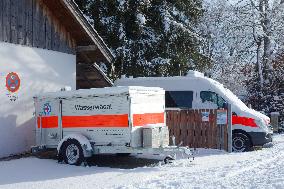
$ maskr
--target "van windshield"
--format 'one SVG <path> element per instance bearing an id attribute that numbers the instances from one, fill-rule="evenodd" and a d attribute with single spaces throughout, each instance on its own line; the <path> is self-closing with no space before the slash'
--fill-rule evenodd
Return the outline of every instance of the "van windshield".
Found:
<path id="1" fill-rule="evenodd" d="M 220 84 L 221 85 L 216 86 L 218 87 L 219 90 L 220 88 L 221 94 L 222 92 L 224 96 L 228 98 L 228 100 L 231 100 L 227 103 L 235 104 L 234 105 L 239 107 L 244 110 L 247 109 L 249 109 L 235 94 L 228 89 L 224 87 L 224 86 Z"/>

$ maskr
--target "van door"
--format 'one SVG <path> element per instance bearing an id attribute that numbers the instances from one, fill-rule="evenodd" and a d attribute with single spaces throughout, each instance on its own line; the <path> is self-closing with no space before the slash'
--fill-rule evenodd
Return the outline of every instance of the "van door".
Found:
<path id="1" fill-rule="evenodd" d="M 38 107 L 37 124 L 38 128 L 40 131 L 40 144 L 43 145 L 47 145 L 47 147 L 52 147 L 57 146 L 60 140 L 60 130 L 61 117 L 60 104 L 59 100 L 53 100 L 55 99 L 50 100 L 46 99 L 40 99 L 38 103 Z"/>

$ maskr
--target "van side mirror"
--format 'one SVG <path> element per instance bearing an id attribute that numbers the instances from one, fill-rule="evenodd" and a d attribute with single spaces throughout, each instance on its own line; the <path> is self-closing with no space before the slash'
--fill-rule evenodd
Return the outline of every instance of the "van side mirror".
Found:
<path id="1" fill-rule="evenodd" d="M 224 102 L 222 108 L 227 109 L 228 109 L 228 103 L 226 102 Z"/>

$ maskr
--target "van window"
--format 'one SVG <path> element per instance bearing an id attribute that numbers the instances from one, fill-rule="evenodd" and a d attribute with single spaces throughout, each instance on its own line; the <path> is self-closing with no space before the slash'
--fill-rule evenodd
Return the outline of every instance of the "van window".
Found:
<path id="1" fill-rule="evenodd" d="M 193 95 L 193 91 L 166 91 L 165 96 L 166 104 L 165 102 L 167 109 L 168 107 L 181 108 L 192 108 Z"/>
<path id="2" fill-rule="evenodd" d="M 200 97 L 202 101 L 202 103 L 207 102 L 205 101 L 210 102 L 211 102 L 217 105 L 219 109 L 220 108 L 223 108 L 225 103 L 227 102 L 224 99 L 214 92 L 208 91 L 201 91 L 200 93 Z"/>

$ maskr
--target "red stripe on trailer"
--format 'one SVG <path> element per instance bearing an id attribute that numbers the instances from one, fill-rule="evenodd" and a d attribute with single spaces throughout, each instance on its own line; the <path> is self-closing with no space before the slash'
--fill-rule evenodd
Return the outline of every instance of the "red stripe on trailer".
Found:
<path id="1" fill-rule="evenodd" d="M 40 126 L 43 128 L 58 128 L 58 116 L 48 116 L 44 117 L 38 117 L 37 119 L 37 123 L 39 129 L 40 127 Z M 41 125 L 40 124 L 40 119 L 41 121 Z"/>
<path id="2" fill-rule="evenodd" d="M 165 122 L 164 118 L 164 113 L 146 113 L 144 114 L 134 114 L 133 117 L 133 124 L 134 128 L 136 126 L 143 126 L 149 124 L 154 124 L 163 123 Z"/>
<path id="3" fill-rule="evenodd" d="M 232 118 L 232 125 L 238 124 L 241 125 L 249 127 L 258 127 L 256 123 L 255 124 L 255 119 L 246 117 L 237 116 L 233 115 Z"/>
<path id="4" fill-rule="evenodd" d="M 122 114 L 120 115 L 100 115 L 80 116 L 63 116 L 62 119 L 62 127 L 65 128 L 72 128 L 91 127 L 128 127 L 128 114 Z"/>

